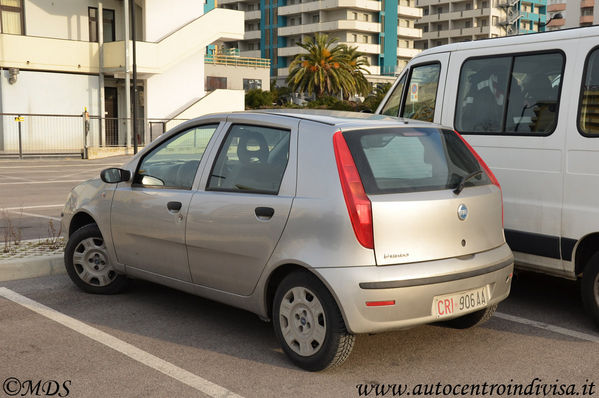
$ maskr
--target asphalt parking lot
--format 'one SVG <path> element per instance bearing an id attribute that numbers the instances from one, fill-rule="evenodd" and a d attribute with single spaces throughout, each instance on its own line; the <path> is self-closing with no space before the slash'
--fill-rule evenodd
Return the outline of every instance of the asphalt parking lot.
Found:
<path id="1" fill-rule="evenodd" d="M 398 332 L 358 336 L 353 353 L 342 367 L 321 373 L 305 372 L 291 365 L 279 347 L 270 324 L 247 312 L 144 281 L 135 281 L 126 293 L 112 296 L 91 295 L 79 291 L 65 274 L 0 283 L 0 396 L 34 396 L 27 393 L 39 383 L 39 396 L 57 389 L 56 396 L 91 397 L 165 397 L 169 396 L 268 397 L 294 396 L 327 397 L 393 396 L 393 388 L 407 387 L 409 395 L 446 396 L 482 396 L 484 385 L 488 396 L 510 396 L 509 388 L 532 385 L 530 396 L 599 396 L 599 330 L 583 312 L 575 282 L 529 273 L 517 273 L 514 278 L 512 293 L 489 322 L 475 329 L 456 330 L 437 325 L 429 325 Z M 49 217 L 58 217 L 69 190 L 80 181 L 97 176 L 102 168 L 123 163 L 127 158 L 112 158 L 94 161 L 66 160 L 0 161 L 0 208 L 20 208 L 24 236 L 35 238 L 46 229 Z M 381 386 L 391 389 L 383 396 Z M 369 390 L 374 385 L 380 385 L 378 390 Z"/>
<path id="2" fill-rule="evenodd" d="M 122 165 L 132 156 L 117 156 L 108 158 L 92 160 L 70 159 L 36 159 L 14 160 L 0 160 L 0 236 L 2 236 L 9 221 L 21 234 L 22 239 L 45 239 L 52 233 L 50 226 L 51 221 L 55 229 L 59 227 L 60 215 L 68 194 L 73 187 L 86 180 L 98 177 L 101 170 L 108 167 Z"/>

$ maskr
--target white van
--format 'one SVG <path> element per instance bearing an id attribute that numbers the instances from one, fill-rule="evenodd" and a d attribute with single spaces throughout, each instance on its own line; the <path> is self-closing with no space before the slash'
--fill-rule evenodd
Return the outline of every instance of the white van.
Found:
<path id="1" fill-rule="evenodd" d="M 410 61 L 378 108 L 377 113 L 430 121 L 451 127 L 463 135 L 492 168 L 503 189 L 506 238 L 516 257 L 517 267 L 573 279 L 581 278 L 582 296 L 586 309 L 599 325 L 599 26 L 451 44 L 428 49 Z"/>

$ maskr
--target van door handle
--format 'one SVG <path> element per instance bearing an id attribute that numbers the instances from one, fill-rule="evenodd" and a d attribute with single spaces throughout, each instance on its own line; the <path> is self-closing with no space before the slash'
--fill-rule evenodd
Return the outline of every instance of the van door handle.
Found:
<path id="1" fill-rule="evenodd" d="M 182 205 L 182 203 L 177 201 L 171 201 L 167 203 L 167 209 L 170 211 L 177 212 L 181 209 Z"/>
<path id="2" fill-rule="evenodd" d="M 275 212 L 273 208 L 269 207 L 259 207 L 255 208 L 255 213 L 258 218 L 259 219 L 263 220 L 272 218 Z"/>

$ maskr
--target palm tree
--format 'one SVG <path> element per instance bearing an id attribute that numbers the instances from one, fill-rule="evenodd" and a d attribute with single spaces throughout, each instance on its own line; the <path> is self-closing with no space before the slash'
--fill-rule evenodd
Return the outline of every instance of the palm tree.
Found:
<path id="1" fill-rule="evenodd" d="M 365 96 L 369 94 L 372 88 L 370 83 L 367 80 L 364 74 L 371 74 L 365 67 L 369 65 L 368 59 L 364 58 L 364 54 L 358 51 L 358 47 L 351 47 L 343 45 L 343 53 L 346 59 L 346 62 L 351 74 L 353 82 L 352 87 L 347 88 L 347 97 L 351 95 L 358 94 Z"/>
<path id="2" fill-rule="evenodd" d="M 343 91 L 356 92 L 352 88 L 354 80 L 348 64 L 348 59 L 343 46 L 336 45 L 337 38 L 329 38 L 326 34 L 317 34 L 313 37 L 307 37 L 303 43 L 296 43 L 308 52 L 296 55 L 289 67 L 290 74 L 286 80 L 290 88 L 297 92 L 315 93 L 319 96 L 328 95 L 336 95 Z"/>

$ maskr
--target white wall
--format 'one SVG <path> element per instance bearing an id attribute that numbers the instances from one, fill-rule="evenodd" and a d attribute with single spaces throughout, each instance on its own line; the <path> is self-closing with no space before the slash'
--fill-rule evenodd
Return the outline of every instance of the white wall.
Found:
<path id="1" fill-rule="evenodd" d="M 145 0 L 145 35 L 146 41 L 158 41 L 187 23 L 203 15 L 205 1 L 199 0 L 179 0 L 175 1 L 155 0 Z"/>
<path id="2" fill-rule="evenodd" d="M 179 112 L 189 105 L 205 95 L 204 86 L 204 53 L 199 53 L 186 59 L 174 67 L 161 74 L 154 75 L 148 78 L 146 82 L 146 110 L 148 118 L 167 118 Z"/>
<path id="3" fill-rule="evenodd" d="M 80 115 L 86 106 L 91 115 L 98 115 L 98 90 L 99 84 L 97 76 L 26 71 L 21 70 L 17 77 L 17 82 L 12 85 L 8 83 L 8 71 L 3 69 L 0 78 L 0 94 L 1 108 L 3 113 Z M 82 146 L 82 136 L 83 130 L 81 118 L 31 116 L 25 116 L 26 121 L 21 124 L 24 150 L 32 149 L 36 152 L 56 150 L 77 149 Z M 18 146 L 18 128 L 13 116 L 4 116 L 2 120 L 2 134 L 0 150 L 15 150 Z"/>
<path id="4" fill-rule="evenodd" d="M 27 36 L 38 36 L 74 40 L 89 41 L 89 32 L 88 7 L 97 7 L 99 1 L 93 0 L 25 0 L 24 8 L 25 10 L 25 27 Z M 116 40 L 123 40 L 123 1 L 107 0 L 102 0 L 103 8 L 115 10 L 115 22 Z"/>

